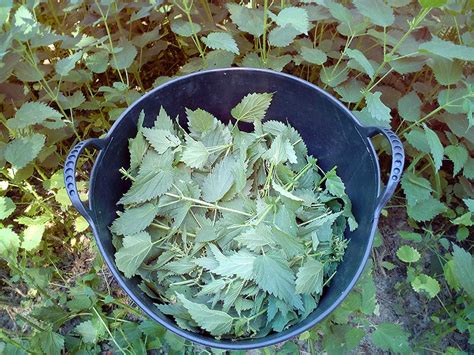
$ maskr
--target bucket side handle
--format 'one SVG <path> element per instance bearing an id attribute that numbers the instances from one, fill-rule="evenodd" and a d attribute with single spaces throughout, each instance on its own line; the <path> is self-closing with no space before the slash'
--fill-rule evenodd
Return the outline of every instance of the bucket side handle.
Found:
<path id="1" fill-rule="evenodd" d="M 64 165 L 64 181 L 67 193 L 70 199 L 72 204 L 87 221 L 92 225 L 92 218 L 91 211 L 87 205 L 83 202 L 81 200 L 78 192 L 76 180 L 76 169 L 79 156 L 87 147 L 91 146 L 97 149 L 103 149 L 106 145 L 106 139 L 91 138 L 78 143 L 73 147 L 69 153 Z"/>
<path id="2" fill-rule="evenodd" d="M 382 134 L 389 142 L 391 148 L 392 156 L 391 170 L 390 171 L 389 179 L 384 189 L 379 196 L 376 203 L 375 212 L 377 216 L 391 197 L 400 181 L 404 166 L 405 156 L 403 145 L 399 137 L 390 129 L 379 127 L 366 127 L 367 136 L 370 138 L 378 134 Z"/>

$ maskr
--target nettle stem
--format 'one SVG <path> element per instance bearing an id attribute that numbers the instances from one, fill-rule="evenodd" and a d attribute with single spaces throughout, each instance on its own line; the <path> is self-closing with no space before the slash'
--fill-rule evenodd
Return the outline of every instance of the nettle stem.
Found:
<path id="1" fill-rule="evenodd" d="M 109 9 L 107 9 L 107 14 L 104 15 L 104 14 L 100 5 L 97 0 L 95 0 L 95 3 L 101 16 L 103 22 L 106 30 L 109 43 L 110 47 L 110 51 L 116 67 L 118 67 L 118 62 L 116 57 L 115 54 L 111 33 L 108 25 L 107 20 Z M 125 82 L 121 73 L 119 69 L 117 69 L 118 74 L 120 79 L 123 84 L 125 84 Z M 128 81 L 127 83 L 127 88 L 128 86 Z"/>
<path id="2" fill-rule="evenodd" d="M 188 1 L 184 1 L 182 2 L 183 6 L 180 6 L 180 5 L 176 3 L 177 6 L 184 12 L 189 23 L 191 27 L 192 33 L 192 37 L 191 37 L 203 61 L 206 61 L 205 54 L 200 41 L 195 30 L 195 28 L 191 15 L 191 10 L 193 5 L 193 1 L 188 5 Z M 210 15 L 212 19 L 212 14 L 210 14 Z"/>
<path id="3" fill-rule="evenodd" d="M 326 217 L 332 214 L 330 211 L 319 216 L 313 218 L 307 221 L 297 225 L 299 226 L 297 227 L 301 227 L 311 223 L 315 221 Z"/>
<path id="4" fill-rule="evenodd" d="M 400 135 L 403 135 L 410 130 L 415 127 L 418 126 L 429 119 L 437 113 L 442 110 L 443 110 L 448 107 L 453 105 L 456 102 L 461 100 L 465 100 L 465 99 L 474 97 L 474 93 L 470 93 L 468 94 L 463 96 L 452 100 L 447 102 L 443 105 L 441 105 L 420 119 L 413 123 L 409 126 L 403 130 L 401 131 Z"/>
<path id="5" fill-rule="evenodd" d="M 179 195 L 172 193 L 165 193 L 165 195 L 171 197 L 186 201 L 192 202 L 196 204 L 204 206 L 210 209 L 218 209 L 224 211 L 230 212 L 247 216 L 252 216 L 252 214 L 238 210 L 214 204 L 198 199 L 191 198 L 183 195 Z"/>
<path id="6" fill-rule="evenodd" d="M 261 54 L 263 63 L 266 64 L 267 62 L 267 52 L 266 54 L 267 48 L 267 26 L 268 6 L 268 0 L 264 0 L 264 8 L 263 29 L 262 48 L 262 52 Z"/>
<path id="7" fill-rule="evenodd" d="M 272 162 L 269 168 L 268 174 L 263 188 L 263 193 L 266 197 L 268 195 L 270 187 L 270 185 L 273 179 L 273 174 L 275 166 L 275 164 L 276 163 Z"/>
<path id="8" fill-rule="evenodd" d="M 392 57 L 398 49 L 405 41 L 408 37 L 419 25 L 427 15 L 432 8 L 423 8 L 419 13 L 413 20 L 409 22 L 409 27 L 407 31 L 403 35 L 400 39 L 393 47 L 388 54 L 385 55 L 385 48 L 384 51 L 384 57 L 382 62 L 376 70 L 372 78 L 363 91 L 364 95 L 363 98 L 358 101 L 353 110 L 357 110 L 360 106 L 364 98 L 366 93 L 371 91 L 386 75 L 383 76 L 381 80 L 378 80 L 378 76 L 385 66 L 385 64 L 397 59 Z M 384 27 L 384 48 L 385 46 L 385 38 L 386 30 Z M 373 85 L 376 81 L 377 80 L 377 84 Z"/>
<path id="9" fill-rule="evenodd" d="M 248 318 L 246 318 L 247 323 L 248 322 L 260 316 L 261 315 L 262 315 L 267 312 L 267 309 L 265 309 L 260 312 Z M 233 318 L 236 319 L 240 319 L 238 318 Z"/>

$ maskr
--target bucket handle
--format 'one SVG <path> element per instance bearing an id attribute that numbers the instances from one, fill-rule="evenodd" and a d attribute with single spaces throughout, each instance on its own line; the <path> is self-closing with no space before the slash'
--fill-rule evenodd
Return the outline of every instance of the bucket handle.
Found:
<path id="1" fill-rule="evenodd" d="M 107 140 L 95 138 L 91 138 L 77 143 L 69 153 L 64 165 L 64 181 L 67 193 L 73 205 L 86 220 L 92 225 L 92 218 L 91 211 L 85 203 L 81 201 L 78 191 L 76 181 L 76 169 L 78 158 L 85 148 L 92 146 L 98 149 L 104 149 Z"/>
<path id="2" fill-rule="evenodd" d="M 389 179 L 384 189 L 379 196 L 376 203 L 375 212 L 377 216 L 393 194 L 400 180 L 403 171 L 405 156 L 403 145 L 399 137 L 390 129 L 379 127 L 367 127 L 367 136 L 370 138 L 378 134 L 381 134 L 388 140 L 391 147 L 392 157 L 392 161 Z"/>

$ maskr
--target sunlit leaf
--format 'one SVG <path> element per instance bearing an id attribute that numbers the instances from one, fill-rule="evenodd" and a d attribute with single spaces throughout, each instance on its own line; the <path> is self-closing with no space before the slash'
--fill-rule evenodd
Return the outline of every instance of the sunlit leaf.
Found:
<path id="1" fill-rule="evenodd" d="M 230 34 L 223 32 L 212 32 L 207 35 L 207 37 L 201 37 L 202 41 L 206 44 L 207 47 L 214 49 L 219 49 L 228 51 L 234 53 L 238 55 L 239 51 L 237 44 Z"/>
<path id="2" fill-rule="evenodd" d="M 354 3 L 358 11 L 363 15 L 369 18 L 373 24 L 380 26 L 386 27 L 392 25 L 394 21 L 393 9 L 382 0 L 355 0 Z"/>

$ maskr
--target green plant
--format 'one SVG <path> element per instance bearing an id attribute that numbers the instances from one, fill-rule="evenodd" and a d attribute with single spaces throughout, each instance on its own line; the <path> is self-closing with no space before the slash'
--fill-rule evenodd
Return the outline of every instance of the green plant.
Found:
<path id="1" fill-rule="evenodd" d="M 140 324 L 140 318 L 108 278 L 103 276 L 100 258 L 92 265 L 88 256 L 93 250 L 85 221 L 72 211 L 62 181 L 61 165 L 68 150 L 77 140 L 103 135 L 124 108 L 149 89 L 174 76 L 206 68 L 248 66 L 282 70 L 315 83 L 339 97 L 364 124 L 390 126 L 401 135 L 409 159 L 400 190 L 387 207 L 379 224 L 383 235 L 373 252 L 373 272 L 323 324 L 283 347 L 264 350 L 291 354 L 297 346 L 312 352 L 323 349 L 334 353 L 356 348 L 361 338 L 364 348 L 375 351 L 375 347 L 396 352 L 469 351 L 473 343 L 472 240 L 473 118 L 473 75 L 472 3 L 464 0 L 442 1 L 358 0 L 353 3 L 315 0 L 270 2 L 266 0 L 217 5 L 203 0 L 163 3 L 156 1 L 45 1 L 23 2 L 0 1 L 0 90 L 2 110 L 0 114 L 0 217 L 3 221 L 0 231 L 2 326 L 0 348 L 7 353 L 23 350 L 58 354 L 61 349 L 90 351 L 143 352 L 143 348 L 165 347 L 166 351 L 179 353 L 191 346 L 150 323 Z M 85 179 L 94 157 L 90 153 L 79 162 L 80 177 Z M 382 155 L 390 149 L 377 137 L 373 142 Z M 86 182 L 79 185 L 85 199 Z M 373 279 L 379 289 L 376 302 Z M 410 311 L 422 314 L 420 318 L 411 317 Z M 90 272 L 77 268 L 84 263 Z M 393 287 L 383 287 L 393 279 Z M 394 342 L 386 334 L 396 334 Z"/>

